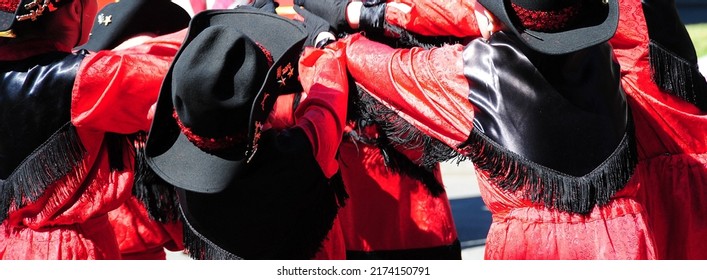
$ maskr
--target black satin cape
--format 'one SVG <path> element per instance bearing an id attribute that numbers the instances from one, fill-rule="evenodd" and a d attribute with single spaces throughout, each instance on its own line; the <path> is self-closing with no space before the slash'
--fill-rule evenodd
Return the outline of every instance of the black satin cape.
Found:
<path id="1" fill-rule="evenodd" d="M 630 179 L 636 160 L 636 156 L 630 112 L 619 79 L 619 66 L 614 60 L 611 47 L 606 43 L 572 53 L 559 56 L 546 55 L 530 50 L 512 36 L 499 31 L 488 40 L 474 40 L 464 50 L 464 73 L 470 84 L 469 100 L 475 106 L 474 127 L 468 141 L 460 147 L 471 157 L 477 167 L 489 173 L 492 180 L 502 188 L 513 191 L 523 189 L 532 201 L 565 211 L 577 213 L 588 213 L 596 205 L 605 204 Z"/>

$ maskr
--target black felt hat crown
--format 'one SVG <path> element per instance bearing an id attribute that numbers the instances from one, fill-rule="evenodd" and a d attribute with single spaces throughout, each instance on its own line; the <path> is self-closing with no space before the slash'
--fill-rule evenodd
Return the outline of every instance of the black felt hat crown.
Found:
<path id="1" fill-rule="evenodd" d="M 259 134 L 270 110 L 279 94 L 293 92 L 292 86 L 299 86 L 296 76 L 297 60 L 302 49 L 306 33 L 302 25 L 277 15 L 246 8 L 230 10 L 210 10 L 197 14 L 192 21 L 186 38 L 163 82 L 152 127 L 148 138 L 146 151 L 150 165 L 158 175 L 174 186 L 195 192 L 208 193 L 220 192 L 237 180 L 249 158 L 257 151 Z"/>

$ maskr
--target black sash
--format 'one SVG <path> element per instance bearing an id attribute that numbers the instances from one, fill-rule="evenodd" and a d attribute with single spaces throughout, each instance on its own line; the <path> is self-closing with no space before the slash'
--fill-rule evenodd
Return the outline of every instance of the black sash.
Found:
<path id="1" fill-rule="evenodd" d="M 529 50 L 506 34 L 498 32 L 487 42 L 476 40 L 469 44 L 464 51 L 464 72 L 471 85 L 469 99 L 476 109 L 474 117 L 474 131 L 462 149 L 466 150 L 478 168 L 490 172 L 493 180 L 504 189 L 514 190 L 528 186 L 528 195 L 532 200 L 569 212 L 588 213 L 594 205 L 606 203 L 627 181 L 635 164 L 635 155 L 630 113 L 619 81 L 619 66 L 614 62 L 611 47 L 605 44 L 562 56 L 543 55 Z"/>

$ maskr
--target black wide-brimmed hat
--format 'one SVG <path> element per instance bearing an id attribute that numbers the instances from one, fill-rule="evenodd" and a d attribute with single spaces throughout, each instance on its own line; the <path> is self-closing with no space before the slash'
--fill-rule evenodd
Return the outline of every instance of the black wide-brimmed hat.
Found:
<path id="1" fill-rule="evenodd" d="M 189 14 L 181 7 L 169 0 L 121 0 L 107 5 L 98 12 L 96 17 L 87 43 L 76 48 L 86 49 L 92 51 L 111 49 L 117 46 L 124 41 L 141 33 L 151 33 L 157 35 L 163 35 L 178 31 L 187 27 L 191 18 Z"/>
<path id="2" fill-rule="evenodd" d="M 146 152 L 149 164 L 159 176 L 172 185 L 186 190 L 203 193 L 217 193 L 232 185 L 242 173 L 243 167 L 257 149 L 259 133 L 278 95 L 283 92 L 293 92 L 291 86 L 299 86 L 296 76 L 297 61 L 307 34 L 301 24 L 277 15 L 246 8 L 231 10 L 208 10 L 198 14 L 192 19 L 187 36 L 164 80 L 158 100 L 154 119 L 146 146 Z"/>
<path id="3" fill-rule="evenodd" d="M 339 206 L 336 191 L 315 159 L 312 145 L 303 130 L 297 127 L 277 131 L 263 127 L 277 97 L 282 94 L 292 94 L 302 90 L 297 77 L 297 64 L 306 36 L 305 28 L 299 23 L 277 15 L 245 7 L 232 10 L 208 10 L 196 15 L 192 21 L 186 38 L 163 82 L 153 122 L 146 145 L 147 162 L 158 176 L 177 188 L 180 209 L 185 221 L 185 245 L 191 257 L 198 259 L 309 259 L 315 255 L 331 228 Z"/>
<path id="4" fill-rule="evenodd" d="M 493 14 L 525 43 L 529 47 L 542 53 L 551 54 L 563 54 L 572 52 L 608 41 L 614 34 L 618 25 L 619 11 L 618 0 L 479 0 L 477 1 Z M 532 27 L 546 24 L 556 24 L 556 22 L 545 22 L 559 19 L 568 20 L 567 25 L 555 30 L 548 30 Z M 531 22 L 533 26 L 526 26 L 517 11 L 522 11 L 526 14 L 532 16 L 524 20 Z"/>
<path id="5" fill-rule="evenodd" d="M 0 37 L 14 37 L 13 29 L 18 22 L 29 21 L 34 21 L 64 5 L 74 0 L 0 0 Z"/>

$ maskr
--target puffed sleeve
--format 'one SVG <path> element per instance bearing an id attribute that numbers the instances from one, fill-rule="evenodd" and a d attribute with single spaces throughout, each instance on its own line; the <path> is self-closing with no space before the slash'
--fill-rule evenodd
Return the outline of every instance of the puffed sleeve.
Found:
<path id="1" fill-rule="evenodd" d="M 102 51 L 89 55 L 81 64 L 72 92 L 72 104 L 71 115 L 72 123 L 77 127 L 124 134 L 130 134 L 141 130 L 148 131 L 152 118 L 151 107 L 155 103 L 164 77 L 186 34 L 186 30 L 153 38 L 142 44 L 125 49 L 109 51 Z"/>
<path id="2" fill-rule="evenodd" d="M 358 34 L 344 39 L 347 44 L 346 50 L 347 66 L 355 81 L 362 86 L 383 104 L 398 111 L 400 116 L 424 133 L 433 137 L 452 147 L 456 147 L 467 139 L 471 131 L 474 109 L 467 97 L 469 90 L 468 82 L 463 74 L 462 45 L 452 45 L 426 50 L 420 48 L 402 49 L 394 49 L 386 45 L 369 40 Z"/>
<path id="3" fill-rule="evenodd" d="M 348 94 L 346 67 L 342 43 L 335 43 L 324 49 L 307 48 L 300 59 L 299 64 L 299 76 L 306 96 L 295 112 L 295 118 L 296 126 L 302 128 L 309 139 L 316 159 L 326 177 L 332 177 L 339 167 L 335 158 L 342 137 L 345 125 Z"/>
<path id="4" fill-rule="evenodd" d="M 385 19 L 388 23 L 418 34 L 428 36 L 453 36 L 461 38 L 474 37 L 481 36 L 476 21 L 472 1 L 464 0 L 389 0 L 387 3 Z"/>

